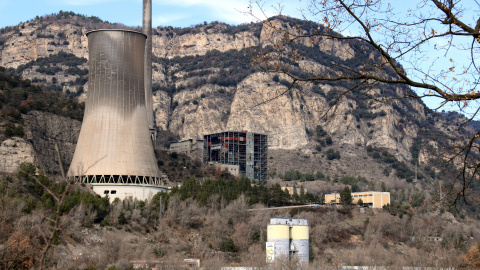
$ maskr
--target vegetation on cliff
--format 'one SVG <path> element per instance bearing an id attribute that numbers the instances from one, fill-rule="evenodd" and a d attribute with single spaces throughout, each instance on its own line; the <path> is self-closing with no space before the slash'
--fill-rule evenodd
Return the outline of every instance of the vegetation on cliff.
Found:
<path id="1" fill-rule="evenodd" d="M 29 80 L 23 80 L 19 75 L 11 76 L 7 73 L 5 68 L 0 67 L 0 118 L 2 121 L 3 130 L 6 137 L 17 136 L 23 137 L 23 121 L 21 115 L 33 110 L 43 111 L 65 116 L 79 120 L 83 119 L 83 113 L 84 105 L 79 103 L 71 97 L 63 93 L 49 91 L 33 83 Z"/>

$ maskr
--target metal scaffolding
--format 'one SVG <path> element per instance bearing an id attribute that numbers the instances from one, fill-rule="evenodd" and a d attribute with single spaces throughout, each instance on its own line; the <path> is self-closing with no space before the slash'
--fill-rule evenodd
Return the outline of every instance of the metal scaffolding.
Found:
<path id="1" fill-rule="evenodd" d="M 249 132 L 226 131 L 224 132 L 206 135 L 204 137 L 204 163 L 215 162 L 222 164 L 238 165 L 240 174 L 252 180 L 267 181 L 267 163 L 268 141 L 268 135 Z"/>

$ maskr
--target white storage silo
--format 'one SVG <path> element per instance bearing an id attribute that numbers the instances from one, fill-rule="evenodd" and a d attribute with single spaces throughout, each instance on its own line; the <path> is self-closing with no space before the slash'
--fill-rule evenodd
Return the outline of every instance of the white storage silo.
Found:
<path id="1" fill-rule="evenodd" d="M 290 243 L 290 238 L 289 240 L 290 233 L 290 229 L 289 225 L 283 224 L 271 224 L 267 226 L 267 242 L 274 242 L 275 252 L 274 251 L 275 256 L 275 260 L 276 260 L 282 257 L 288 260 Z"/>
<path id="2" fill-rule="evenodd" d="M 309 229 L 308 225 L 304 224 L 306 225 L 295 225 L 291 227 L 290 231 L 291 235 L 290 236 L 293 249 L 294 247 L 293 253 L 294 257 L 295 255 L 299 261 L 308 263 L 309 261 Z"/>

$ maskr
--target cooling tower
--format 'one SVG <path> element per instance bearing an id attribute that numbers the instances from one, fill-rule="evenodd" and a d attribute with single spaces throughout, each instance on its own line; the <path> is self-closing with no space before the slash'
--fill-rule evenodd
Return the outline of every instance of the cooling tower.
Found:
<path id="1" fill-rule="evenodd" d="M 73 159 L 68 172 L 69 177 L 94 186 L 94 191 L 102 194 L 114 194 L 121 198 L 129 196 L 144 198 L 157 191 L 160 184 L 160 173 L 157 166 L 152 142 L 150 136 L 146 107 L 144 81 L 144 56 L 146 36 L 138 32 L 123 30 L 97 30 L 87 33 L 89 54 L 89 74 L 88 89 L 85 112 L 81 130 Z M 118 193 L 123 192 L 123 196 Z"/>

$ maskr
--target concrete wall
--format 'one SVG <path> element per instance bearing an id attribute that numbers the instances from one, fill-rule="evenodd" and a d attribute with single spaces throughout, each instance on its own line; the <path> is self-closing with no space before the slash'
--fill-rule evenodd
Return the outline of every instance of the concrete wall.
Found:
<path id="1" fill-rule="evenodd" d="M 136 198 L 138 200 L 150 200 L 153 196 L 159 192 L 164 191 L 168 189 L 155 186 L 126 185 L 102 184 L 92 184 L 93 191 L 103 197 L 108 195 L 111 203 L 115 198 L 119 198 L 121 200 L 130 197 Z"/>

